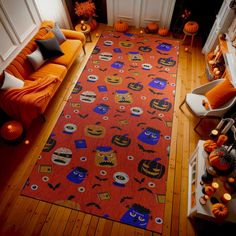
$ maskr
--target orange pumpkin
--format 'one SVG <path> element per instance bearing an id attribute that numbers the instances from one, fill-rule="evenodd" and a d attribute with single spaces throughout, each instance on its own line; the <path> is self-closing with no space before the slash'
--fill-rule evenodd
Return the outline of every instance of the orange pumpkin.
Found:
<path id="1" fill-rule="evenodd" d="M 169 29 L 165 27 L 161 27 L 160 29 L 159 27 L 158 34 L 162 36 L 167 36 L 169 32 Z"/>
<path id="2" fill-rule="evenodd" d="M 117 20 L 119 21 L 116 21 L 114 25 L 114 29 L 119 32 L 126 32 L 127 31 L 129 26 L 128 27 L 128 23 L 121 20 Z"/>
<path id="3" fill-rule="evenodd" d="M 198 23 L 194 21 L 190 21 L 186 23 L 184 27 L 184 30 L 189 33 L 196 33 L 198 31 L 199 27 Z"/>
<path id="4" fill-rule="evenodd" d="M 203 145 L 205 151 L 209 153 L 216 149 L 217 148 L 217 144 L 212 140 L 206 140 Z"/>
<path id="5" fill-rule="evenodd" d="M 93 18 L 88 22 L 88 23 L 91 29 L 91 31 L 95 30 L 98 25 L 97 21 Z"/>
<path id="6" fill-rule="evenodd" d="M 156 33 L 158 30 L 158 24 L 154 22 L 150 22 L 149 24 L 148 22 L 147 29 L 148 33 Z"/>
<path id="7" fill-rule="evenodd" d="M 211 212 L 212 210 L 213 215 L 218 219 L 222 219 L 221 220 L 225 219 L 228 215 L 229 212 L 227 207 L 222 203 L 215 203 L 212 207 Z"/>

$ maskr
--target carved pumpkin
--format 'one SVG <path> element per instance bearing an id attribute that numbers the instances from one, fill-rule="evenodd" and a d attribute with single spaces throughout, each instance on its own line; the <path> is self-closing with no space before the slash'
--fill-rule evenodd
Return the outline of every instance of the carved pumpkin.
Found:
<path id="1" fill-rule="evenodd" d="M 167 36 L 169 32 L 169 29 L 165 27 L 161 27 L 160 29 L 159 27 L 158 34 L 162 36 Z"/>
<path id="2" fill-rule="evenodd" d="M 212 206 L 212 210 L 211 210 L 213 214 L 217 219 L 221 219 L 221 220 L 225 219 L 228 215 L 229 212 L 227 207 L 222 203 L 216 203 Z"/>
<path id="3" fill-rule="evenodd" d="M 192 34 L 197 32 L 199 28 L 199 27 L 198 23 L 193 21 L 190 21 L 186 23 L 184 27 L 184 30 L 187 32 Z"/>
<path id="4" fill-rule="evenodd" d="M 161 158 L 157 158 L 153 160 L 146 160 L 144 159 L 139 162 L 138 169 L 139 172 L 151 178 L 154 178 L 159 179 L 164 175 L 165 171 L 165 166 L 158 162 L 160 159 Z"/>
<path id="5" fill-rule="evenodd" d="M 217 148 L 210 153 L 208 158 L 209 158 L 210 165 L 214 167 L 216 169 L 220 171 L 226 171 L 230 170 L 232 166 L 232 162 L 228 153 L 225 148 Z"/>
<path id="6" fill-rule="evenodd" d="M 203 145 L 205 151 L 209 153 L 216 149 L 217 148 L 217 144 L 212 140 L 206 140 Z"/>
<path id="7" fill-rule="evenodd" d="M 114 25 L 114 29 L 119 32 L 126 32 L 127 31 L 129 26 L 128 27 L 128 23 L 121 20 L 117 20 L 119 21 L 116 21 Z"/>
<path id="8" fill-rule="evenodd" d="M 105 128 L 103 126 L 97 125 L 87 125 L 85 128 L 85 135 L 89 137 L 98 138 L 103 138 L 105 134 Z"/>
<path id="9" fill-rule="evenodd" d="M 148 22 L 147 28 L 147 32 L 150 33 L 156 33 L 158 30 L 158 24 L 154 22 L 150 22 L 149 24 Z"/>
<path id="10" fill-rule="evenodd" d="M 121 147 L 125 147 L 129 146 L 129 145 L 131 141 L 131 139 L 127 137 L 129 135 L 114 135 L 112 139 L 112 143 L 116 145 Z"/>

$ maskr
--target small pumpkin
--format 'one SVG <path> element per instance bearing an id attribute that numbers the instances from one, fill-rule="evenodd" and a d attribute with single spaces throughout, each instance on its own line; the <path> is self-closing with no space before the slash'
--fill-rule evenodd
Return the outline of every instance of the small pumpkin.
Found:
<path id="1" fill-rule="evenodd" d="M 92 31 L 96 29 L 98 25 L 98 23 L 93 17 L 89 22 L 88 20 L 89 27 L 90 25 L 91 31 Z"/>
<path id="2" fill-rule="evenodd" d="M 218 219 L 222 219 L 221 220 L 225 219 L 228 215 L 229 212 L 227 207 L 222 203 L 215 203 L 212 207 L 211 212 L 212 210 L 213 215 Z"/>
<path id="3" fill-rule="evenodd" d="M 167 36 L 169 32 L 169 29 L 165 27 L 161 27 L 160 29 L 159 27 L 158 34 L 161 36 Z"/>
<path id="4" fill-rule="evenodd" d="M 114 25 L 114 29 L 119 32 L 126 32 L 128 30 L 128 26 L 129 27 L 127 22 L 121 20 L 117 20 L 119 21 L 116 21 Z"/>
<path id="5" fill-rule="evenodd" d="M 185 31 L 189 33 L 196 33 L 198 31 L 199 27 L 198 23 L 194 21 L 189 21 L 185 24 L 184 28 L 184 32 Z"/>
<path id="6" fill-rule="evenodd" d="M 210 140 L 205 140 L 203 146 L 205 151 L 209 153 L 216 149 L 217 147 L 216 141 L 215 143 L 214 141 L 209 139 Z"/>
<path id="7" fill-rule="evenodd" d="M 204 187 L 202 191 L 203 191 L 203 193 L 209 196 L 213 195 L 215 191 L 213 187 L 209 185 L 208 185 Z"/>
<path id="8" fill-rule="evenodd" d="M 145 30 L 147 34 L 148 33 L 153 33 L 151 34 L 157 33 L 158 29 L 158 24 L 154 22 L 150 22 L 150 24 L 149 22 Z"/>

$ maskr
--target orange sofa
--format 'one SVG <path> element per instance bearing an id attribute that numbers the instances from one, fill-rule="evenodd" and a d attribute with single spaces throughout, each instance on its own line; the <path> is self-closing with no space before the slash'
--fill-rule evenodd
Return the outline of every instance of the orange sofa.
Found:
<path id="1" fill-rule="evenodd" d="M 42 115 L 45 111 L 50 101 L 62 82 L 74 61 L 81 52 L 86 40 L 84 34 L 76 31 L 65 29 L 61 29 L 66 39 L 60 46 L 61 50 L 63 51 L 64 55 L 47 60 L 42 66 L 35 70 L 26 56 L 36 50 L 37 46 L 35 39 L 45 39 L 50 30 L 54 27 L 54 22 L 46 21 L 41 24 L 41 26 L 39 30 L 30 41 L 8 66 L 5 71 L 19 79 L 24 81 L 24 86 L 21 88 L 0 89 L 0 108 L 8 114 L 13 119 L 20 121 L 25 128 L 29 128 L 33 120 L 34 119 Z"/>

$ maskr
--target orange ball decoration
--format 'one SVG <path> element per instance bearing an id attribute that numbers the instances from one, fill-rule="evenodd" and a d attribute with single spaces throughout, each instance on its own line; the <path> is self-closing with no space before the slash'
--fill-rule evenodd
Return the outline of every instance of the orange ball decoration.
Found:
<path id="1" fill-rule="evenodd" d="M 191 21 L 187 22 L 184 26 L 184 30 L 187 32 L 192 34 L 197 32 L 199 28 L 199 26 L 197 22 L 193 21 Z"/>
<path id="2" fill-rule="evenodd" d="M 1 128 L 1 135 L 4 139 L 8 141 L 12 141 L 16 140 L 22 136 L 23 132 L 23 127 L 21 123 L 17 121 L 8 121 L 10 122 L 6 122 Z"/>

